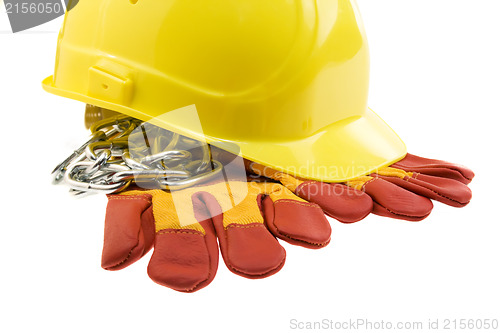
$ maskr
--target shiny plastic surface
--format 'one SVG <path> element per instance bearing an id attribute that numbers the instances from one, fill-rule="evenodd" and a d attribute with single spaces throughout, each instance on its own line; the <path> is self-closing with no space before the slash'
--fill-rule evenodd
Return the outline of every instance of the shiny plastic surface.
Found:
<path id="1" fill-rule="evenodd" d="M 367 108 L 369 57 L 365 34 L 355 3 L 347 0 L 140 0 L 136 1 L 82 0 L 66 16 L 59 37 L 54 75 L 44 80 L 43 86 L 49 92 L 124 113 L 189 136 L 222 145 L 233 143 L 239 146 L 244 157 L 300 177 L 333 182 L 344 181 L 390 164 L 404 157 L 406 149 L 402 141 L 380 118 Z M 196 109 L 199 119 L 169 111 L 186 108 Z"/>

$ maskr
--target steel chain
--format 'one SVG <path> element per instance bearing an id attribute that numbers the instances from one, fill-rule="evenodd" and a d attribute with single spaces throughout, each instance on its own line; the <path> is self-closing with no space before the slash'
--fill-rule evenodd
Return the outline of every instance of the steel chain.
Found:
<path id="1" fill-rule="evenodd" d="M 140 187 L 150 189 L 179 190 L 208 180 L 222 170 L 222 164 L 218 161 L 212 159 L 210 146 L 205 143 L 184 137 L 180 135 L 134 118 L 123 115 L 119 115 L 96 122 L 91 128 L 91 138 L 76 150 L 55 168 L 52 173 L 53 183 L 66 183 L 70 188 L 70 193 L 77 195 L 99 192 L 108 194 L 122 191 L 133 183 Z M 197 153 L 198 157 L 193 156 L 192 151 Z"/>

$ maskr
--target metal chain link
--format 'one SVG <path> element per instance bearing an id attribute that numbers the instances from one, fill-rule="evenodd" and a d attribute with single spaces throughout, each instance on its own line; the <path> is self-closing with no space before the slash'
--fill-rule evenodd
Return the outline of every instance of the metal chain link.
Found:
<path id="1" fill-rule="evenodd" d="M 70 187 L 70 194 L 79 195 L 95 192 L 99 192 L 108 194 L 122 191 L 133 183 L 143 188 L 168 190 L 172 191 L 182 189 L 208 180 L 217 174 L 222 170 L 222 164 L 218 161 L 212 159 L 211 150 L 208 144 L 188 138 L 134 118 L 123 115 L 119 115 L 96 122 L 91 128 L 91 138 L 71 154 L 52 171 L 53 183 L 64 183 Z"/>

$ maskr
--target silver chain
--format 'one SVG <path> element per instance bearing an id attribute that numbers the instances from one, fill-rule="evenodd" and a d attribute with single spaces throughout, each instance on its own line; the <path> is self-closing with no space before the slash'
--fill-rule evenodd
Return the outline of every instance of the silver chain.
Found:
<path id="1" fill-rule="evenodd" d="M 133 183 L 140 187 L 150 189 L 179 190 L 208 180 L 217 174 L 222 170 L 222 164 L 218 161 L 212 159 L 211 150 L 208 144 L 188 138 L 131 117 L 121 115 L 102 120 L 94 124 L 91 128 L 92 135 L 89 140 L 77 149 L 53 170 L 52 175 L 54 184 L 63 183 L 69 186 L 71 194 L 80 195 L 95 192 L 99 192 L 108 194 L 122 191 Z"/>

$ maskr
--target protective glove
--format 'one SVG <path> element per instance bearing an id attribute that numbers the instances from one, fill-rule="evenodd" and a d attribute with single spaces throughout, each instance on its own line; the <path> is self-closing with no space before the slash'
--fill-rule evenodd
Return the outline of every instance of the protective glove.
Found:
<path id="1" fill-rule="evenodd" d="M 463 166 L 442 161 L 423 158 L 415 155 L 408 154 L 405 158 L 389 167 L 380 169 L 375 173 L 354 179 L 344 184 L 333 184 L 301 179 L 252 162 L 246 161 L 247 169 L 257 174 L 271 178 L 280 182 L 300 197 L 310 202 L 317 203 L 324 211 L 328 215 L 344 223 L 352 223 L 362 219 L 371 212 L 378 215 L 410 221 L 420 221 L 429 215 L 433 207 L 432 199 L 456 207 L 462 207 L 468 204 L 472 195 L 471 190 L 466 186 L 475 175 L 471 170 Z"/>
<path id="2" fill-rule="evenodd" d="M 329 244 L 331 232 L 330 226 L 320 207 L 296 196 L 281 184 L 240 179 L 226 181 L 222 175 L 206 184 L 175 191 L 153 190 L 131 190 L 108 196 L 102 262 L 102 268 L 109 270 L 117 270 L 127 267 L 141 258 L 154 246 L 154 250 L 148 266 L 148 274 L 153 281 L 178 291 L 193 292 L 205 287 L 214 279 L 218 264 L 218 246 L 229 271 L 248 278 L 263 278 L 278 272 L 285 262 L 285 250 L 274 237 L 308 248 L 320 248 Z"/>

